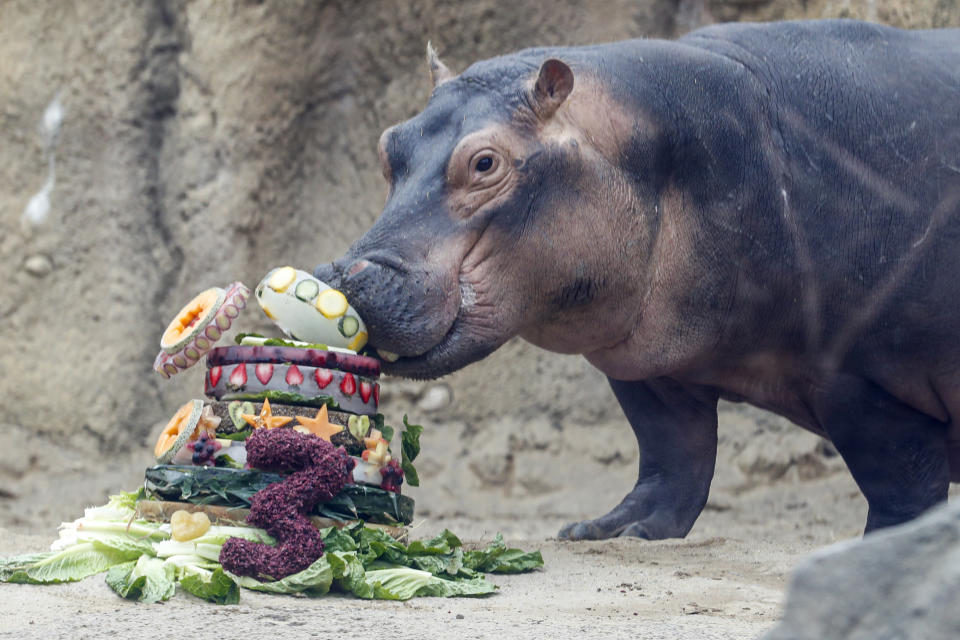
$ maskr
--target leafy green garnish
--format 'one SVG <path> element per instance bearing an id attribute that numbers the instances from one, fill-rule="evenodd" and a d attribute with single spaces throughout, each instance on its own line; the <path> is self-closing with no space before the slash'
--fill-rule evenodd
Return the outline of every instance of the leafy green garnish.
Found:
<path id="1" fill-rule="evenodd" d="M 382 438 L 386 440 L 388 444 L 392 441 L 395 431 L 394 427 L 384 424 L 378 428 L 380 429 Z"/>
<path id="2" fill-rule="evenodd" d="M 223 454 L 215 458 L 215 466 L 219 467 L 237 469 L 243 469 L 245 465 L 242 465 L 235 461 L 232 457 L 227 454 Z"/>
<path id="3" fill-rule="evenodd" d="M 225 467 L 200 467 L 189 465 L 159 465 L 147 469 L 145 475 L 145 486 L 148 497 L 166 500 L 191 502 L 197 504 L 212 504 L 248 508 L 256 492 L 276 482 L 282 481 L 287 477 L 281 474 L 263 472 L 252 469 L 233 469 Z M 318 505 L 315 511 L 316 515 L 342 520 L 360 519 L 391 524 L 412 522 L 414 502 L 411 498 L 375 487 L 362 485 L 348 485 L 329 502 Z"/>
<path id="4" fill-rule="evenodd" d="M 299 393 L 277 390 L 265 390 L 265 391 L 249 393 L 237 392 L 232 392 L 224 395 L 222 399 L 229 400 L 245 400 L 261 402 L 265 399 L 267 399 L 278 404 L 292 404 L 312 406 L 316 407 L 326 404 L 330 409 L 339 410 L 339 406 L 332 396 L 323 395 L 313 396 L 305 396 Z"/>
<path id="5" fill-rule="evenodd" d="M 540 551 L 526 552 L 519 549 L 510 549 L 505 546 L 501 533 L 497 533 L 492 543 L 485 549 L 465 552 L 463 561 L 466 568 L 486 573 L 519 573 L 543 567 L 543 560 Z"/>
<path id="6" fill-rule="evenodd" d="M 244 441 L 255 431 L 251 428 L 247 428 L 242 430 L 227 434 L 217 433 L 216 437 L 219 439 L 225 439 L 235 441 Z"/>
<path id="7" fill-rule="evenodd" d="M 405 429 L 401 434 L 401 467 L 404 472 L 404 476 L 408 484 L 415 487 L 419 486 L 419 478 L 413 462 L 419 454 L 420 450 L 420 444 L 419 440 L 424 428 L 421 425 L 409 424 L 406 413 L 403 418 Z"/>
<path id="8" fill-rule="evenodd" d="M 235 343 L 242 346 L 246 338 L 247 346 L 274 346 L 300 348 L 307 349 L 324 350 L 328 350 L 328 345 L 321 343 L 306 343 L 302 341 L 293 341 L 280 338 L 269 338 L 261 334 L 253 333 L 240 333 L 235 338 Z"/>
<path id="9" fill-rule="evenodd" d="M 321 343 L 314 343 L 298 344 L 294 342 L 277 338 L 267 338 L 262 345 L 266 346 L 278 346 L 300 348 L 326 351 L 328 349 L 328 345 Z"/>

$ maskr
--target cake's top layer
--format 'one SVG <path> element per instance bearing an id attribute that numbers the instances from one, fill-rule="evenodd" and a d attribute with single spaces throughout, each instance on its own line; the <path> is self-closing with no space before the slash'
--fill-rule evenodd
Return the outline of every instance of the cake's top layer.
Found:
<path id="1" fill-rule="evenodd" d="M 226 346 L 211 349 L 207 355 L 206 362 L 208 368 L 243 363 L 262 363 L 303 365 L 343 371 L 374 379 L 380 376 L 380 363 L 377 359 L 361 355 L 316 349 L 276 346 Z"/>

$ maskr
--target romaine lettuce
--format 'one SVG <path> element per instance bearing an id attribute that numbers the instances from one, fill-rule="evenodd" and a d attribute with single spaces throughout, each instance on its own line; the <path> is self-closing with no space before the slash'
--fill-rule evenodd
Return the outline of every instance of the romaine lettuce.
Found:
<path id="1" fill-rule="evenodd" d="M 149 603 L 167 600 L 174 595 L 176 583 L 175 576 L 175 567 L 158 558 L 145 555 L 136 560 L 111 567 L 107 572 L 106 583 L 123 598 L 134 599 Z"/>

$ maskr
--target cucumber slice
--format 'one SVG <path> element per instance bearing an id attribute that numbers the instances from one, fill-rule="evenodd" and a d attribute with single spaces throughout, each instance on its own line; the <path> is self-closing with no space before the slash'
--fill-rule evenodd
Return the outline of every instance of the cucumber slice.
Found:
<path id="1" fill-rule="evenodd" d="M 349 338 L 355 336 L 359 329 L 359 321 L 355 318 L 351 316 L 343 316 L 338 323 L 338 329 L 342 336 Z"/>
<path id="2" fill-rule="evenodd" d="M 305 302 L 311 302 L 319 293 L 319 286 L 315 280 L 302 280 L 295 289 L 295 293 L 296 297 Z"/>

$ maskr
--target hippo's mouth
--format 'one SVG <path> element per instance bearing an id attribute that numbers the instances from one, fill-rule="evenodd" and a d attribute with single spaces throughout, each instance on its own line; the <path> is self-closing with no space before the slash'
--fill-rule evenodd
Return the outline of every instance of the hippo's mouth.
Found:
<path id="1" fill-rule="evenodd" d="M 414 379 L 433 379 L 449 374 L 485 357 L 494 351 L 507 340 L 503 338 L 485 339 L 489 332 L 489 327 L 486 332 L 481 317 L 476 313 L 477 307 L 472 289 L 461 284 L 461 302 L 457 314 L 447 331 L 439 341 L 425 351 L 418 354 L 391 354 L 389 359 L 381 355 L 381 369 L 385 374 Z M 372 342 L 371 346 L 378 346 Z"/>

